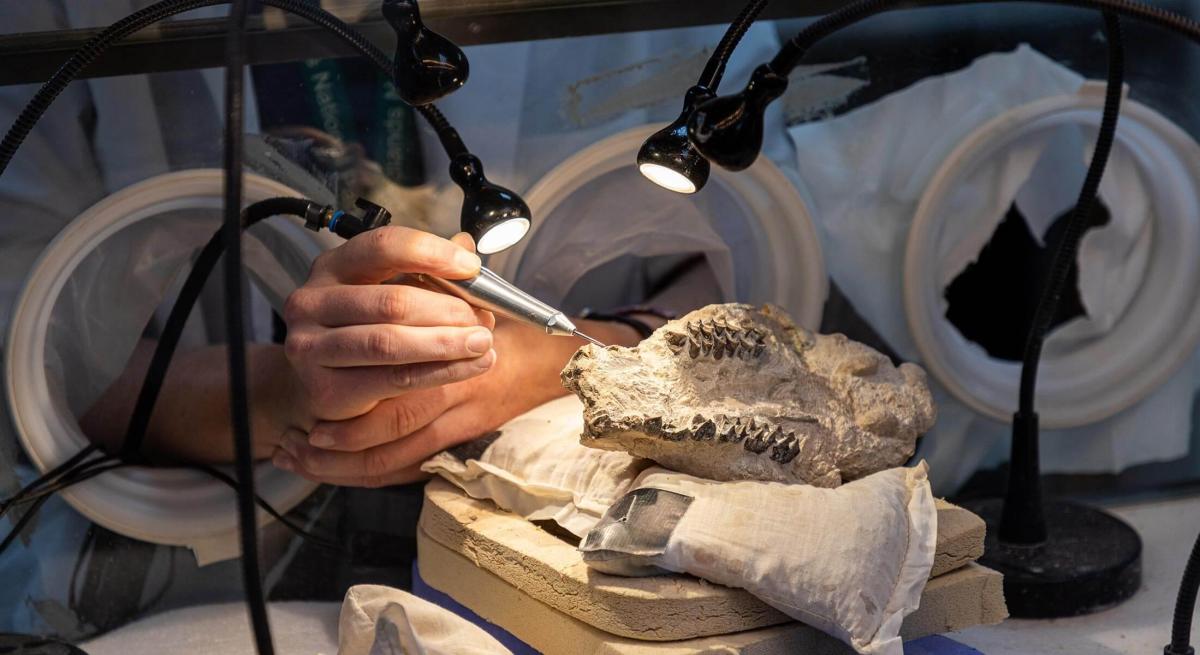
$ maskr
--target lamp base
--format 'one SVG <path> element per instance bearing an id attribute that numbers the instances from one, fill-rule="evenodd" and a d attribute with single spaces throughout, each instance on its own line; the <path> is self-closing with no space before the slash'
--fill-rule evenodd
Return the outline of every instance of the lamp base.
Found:
<path id="1" fill-rule="evenodd" d="M 1033 545 L 1008 544 L 999 541 L 999 526 L 1003 501 L 999 499 L 985 499 L 964 505 L 985 520 L 987 527 L 984 555 L 979 562 L 1004 574 L 1004 594 L 1010 615 L 1019 618 L 1052 618 L 1082 615 L 1112 607 L 1131 597 L 1140 588 L 1142 542 L 1136 531 L 1123 521 L 1103 511 L 1075 503 L 1047 502 L 1043 507 L 1048 536 L 1044 543 Z"/>

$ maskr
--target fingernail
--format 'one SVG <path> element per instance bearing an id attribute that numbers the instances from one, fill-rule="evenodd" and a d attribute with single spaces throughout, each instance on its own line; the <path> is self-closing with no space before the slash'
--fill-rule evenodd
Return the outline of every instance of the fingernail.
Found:
<path id="1" fill-rule="evenodd" d="M 475 271 L 481 267 L 481 260 L 479 256 L 467 250 L 459 248 L 455 254 L 454 259 L 455 264 L 461 268 Z"/>
<path id="2" fill-rule="evenodd" d="M 468 350 L 473 353 L 478 355 L 482 355 L 488 352 L 491 348 L 493 339 L 491 331 L 486 329 L 479 329 L 472 332 L 467 338 L 465 344 Z"/>
<path id="3" fill-rule="evenodd" d="M 489 352 L 475 360 L 475 365 L 481 369 L 489 369 L 494 363 L 496 358 L 496 354 L 494 350 L 489 350 Z"/>
<path id="4" fill-rule="evenodd" d="M 315 431 L 310 433 L 309 444 L 315 447 L 325 448 L 329 448 L 335 445 L 335 441 L 333 437 L 322 429 L 321 431 Z"/>
<path id="5" fill-rule="evenodd" d="M 301 444 L 305 441 L 304 436 L 300 433 L 292 433 L 284 436 L 279 443 L 279 447 L 288 455 L 293 459 L 298 458 L 298 453 Z"/>
<path id="6" fill-rule="evenodd" d="M 291 456 L 284 452 L 276 452 L 272 458 L 272 462 L 275 467 L 289 472 L 295 470 L 295 461 Z"/>

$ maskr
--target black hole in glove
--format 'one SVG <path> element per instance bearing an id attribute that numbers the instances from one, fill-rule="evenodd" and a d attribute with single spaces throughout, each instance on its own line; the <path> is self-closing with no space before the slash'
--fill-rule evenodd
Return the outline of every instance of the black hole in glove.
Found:
<path id="1" fill-rule="evenodd" d="M 967 339 L 981 346 L 994 358 L 1021 361 L 1025 343 L 1055 250 L 1065 229 L 1071 209 L 1057 217 L 1044 236 L 1045 248 L 1037 244 L 1022 215 L 1014 203 L 976 260 L 960 273 L 943 292 L 948 304 L 946 317 Z M 1078 266 L 1076 261 L 1071 268 L 1065 290 L 1051 324 L 1051 331 L 1062 323 L 1085 314 L 1078 288 Z M 1110 217 L 1107 207 L 1097 200 L 1089 230 L 1107 224 Z"/>

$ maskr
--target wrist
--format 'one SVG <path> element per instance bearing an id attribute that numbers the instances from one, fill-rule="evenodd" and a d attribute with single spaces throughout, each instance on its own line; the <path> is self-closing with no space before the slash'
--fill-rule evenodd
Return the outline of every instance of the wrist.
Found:
<path id="1" fill-rule="evenodd" d="M 638 330 L 629 324 L 613 321 L 589 319 L 577 319 L 575 322 L 581 331 L 607 345 L 615 345 L 629 347 L 635 346 L 642 340 L 642 336 Z"/>
<path id="2" fill-rule="evenodd" d="M 282 344 L 257 344 L 250 346 L 247 353 L 249 368 L 253 377 L 253 391 L 256 402 L 264 410 L 256 415 L 263 430 L 260 436 L 256 434 L 256 445 L 274 447 L 288 428 L 296 428 L 307 432 L 317 420 L 311 413 L 306 391 L 296 371 L 286 356 Z"/>

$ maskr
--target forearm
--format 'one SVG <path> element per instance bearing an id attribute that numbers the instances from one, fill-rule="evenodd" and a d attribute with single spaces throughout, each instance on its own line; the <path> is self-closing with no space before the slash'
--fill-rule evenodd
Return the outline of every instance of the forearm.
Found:
<path id="1" fill-rule="evenodd" d="M 499 373 L 504 375 L 513 391 L 495 400 L 502 405 L 512 402 L 521 404 L 513 410 L 519 412 L 567 394 L 560 381 L 560 373 L 569 360 L 584 343 L 576 338 L 550 335 L 528 326 L 506 321 L 497 326 L 497 350 Z M 635 329 L 620 323 L 574 319 L 575 324 L 581 331 L 608 345 L 634 346 L 641 340 Z M 518 356 L 522 361 L 511 361 Z"/>
<path id="2" fill-rule="evenodd" d="M 148 428 L 142 451 L 152 461 L 167 461 L 232 462 L 233 450 L 230 422 L 227 352 L 224 346 L 213 346 L 191 351 L 177 353 L 169 369 Z M 296 385 L 281 346 L 270 344 L 249 344 L 247 353 L 254 452 L 257 458 L 269 457 L 284 431 L 292 423 L 305 421 L 296 410 Z M 153 341 L 143 341 L 138 346 L 122 374 L 80 420 L 81 426 L 91 440 L 112 453 L 120 448 L 155 345 Z"/>

